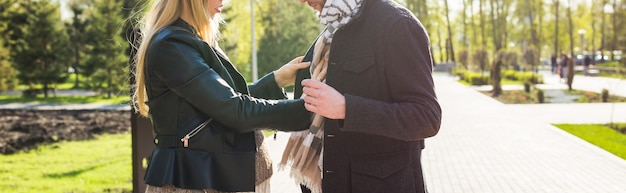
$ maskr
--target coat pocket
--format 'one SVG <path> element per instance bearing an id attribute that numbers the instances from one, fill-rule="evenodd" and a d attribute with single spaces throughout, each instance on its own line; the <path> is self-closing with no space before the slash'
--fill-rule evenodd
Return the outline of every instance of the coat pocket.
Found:
<path id="1" fill-rule="evenodd" d="M 375 61 L 375 57 L 373 56 L 364 56 L 360 57 L 356 57 L 352 59 L 347 60 L 342 66 L 343 70 L 346 71 L 354 73 L 361 73 L 365 71 L 374 65 Z"/>
<path id="2" fill-rule="evenodd" d="M 373 156 L 360 157 L 351 161 L 351 182 L 352 192 L 367 193 L 402 193 L 415 192 L 415 178 L 413 175 L 411 164 L 410 152 L 404 151 L 406 152 L 398 152 L 383 154 L 371 155 Z"/>

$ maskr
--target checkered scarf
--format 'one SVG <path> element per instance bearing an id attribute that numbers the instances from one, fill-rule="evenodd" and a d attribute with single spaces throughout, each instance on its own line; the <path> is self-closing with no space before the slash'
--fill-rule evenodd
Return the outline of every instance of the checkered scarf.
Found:
<path id="1" fill-rule="evenodd" d="M 331 43 L 335 32 L 340 28 L 349 23 L 352 19 L 358 12 L 362 4 L 363 0 L 327 0 L 319 16 L 321 24 L 325 25 L 328 29 L 323 34 L 326 39 L 326 43 Z"/>
<path id="2" fill-rule="evenodd" d="M 285 148 L 281 162 L 279 165 L 282 169 L 287 166 L 291 166 L 291 176 L 296 182 L 306 186 L 314 193 L 321 193 L 323 149 L 324 125 L 324 117 L 316 114 L 312 118 L 312 123 L 308 130 L 292 133 Z M 348 23 L 357 12 L 361 5 L 362 0 L 328 0 L 320 14 L 320 22 L 327 27 L 315 44 L 313 58 L 311 65 L 311 78 L 320 81 L 325 82 L 327 68 L 328 56 L 333 35 L 340 28 Z"/>
<path id="3" fill-rule="evenodd" d="M 291 172 L 290 175 L 296 182 L 306 186 L 314 193 L 321 193 L 321 181 L 322 177 L 321 170 L 322 166 L 323 136 L 324 118 L 320 115 L 314 114 L 312 118 L 312 122 L 308 130 L 291 133 L 290 137 L 283 153 L 282 159 L 279 165 L 280 169 L 290 165 Z M 325 82 L 325 78 L 329 51 L 330 47 L 329 44 L 324 43 L 325 37 L 321 35 L 315 44 L 313 60 L 311 63 L 311 79 Z M 306 96 L 304 93 L 301 98 Z"/>

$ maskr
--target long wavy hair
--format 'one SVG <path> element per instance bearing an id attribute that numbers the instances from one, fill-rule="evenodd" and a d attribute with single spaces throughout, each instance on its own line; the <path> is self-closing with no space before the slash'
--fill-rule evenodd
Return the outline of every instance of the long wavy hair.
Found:
<path id="1" fill-rule="evenodd" d="M 206 42 L 211 46 L 215 46 L 219 33 L 218 28 L 222 20 L 217 13 L 213 18 L 205 8 L 208 1 L 204 0 L 155 0 L 149 9 L 139 22 L 140 36 L 141 40 L 134 60 L 136 64 L 135 74 L 135 86 L 132 98 L 132 102 L 135 108 L 143 116 L 148 117 L 149 109 L 147 103 L 146 79 L 145 66 L 145 57 L 152 39 L 158 31 L 168 26 L 181 17 L 183 10 L 189 11 L 192 17 L 192 21 L 185 21 L 194 27 L 198 37 Z"/>

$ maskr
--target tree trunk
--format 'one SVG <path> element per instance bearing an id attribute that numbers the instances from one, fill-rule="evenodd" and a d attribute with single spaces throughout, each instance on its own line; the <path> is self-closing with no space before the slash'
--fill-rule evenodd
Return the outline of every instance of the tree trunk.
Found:
<path id="1" fill-rule="evenodd" d="M 574 89 L 572 89 L 572 85 L 574 77 L 575 72 L 574 71 L 574 60 L 575 56 L 574 49 L 574 31 L 573 20 L 571 12 L 571 6 L 572 8 L 571 0 L 568 0 L 570 6 L 568 7 L 567 12 L 568 19 L 569 23 L 569 31 L 570 49 L 570 53 L 571 57 L 570 58 L 567 62 L 567 80 L 568 88 L 570 91 Z"/>
<path id="2" fill-rule="evenodd" d="M 559 2 L 558 0 L 554 0 L 555 10 L 555 24 L 554 41 L 554 54 L 558 55 L 560 53 L 559 50 L 558 38 L 559 34 Z"/>
<path id="3" fill-rule="evenodd" d="M 453 43 L 453 38 L 451 30 L 451 24 L 449 16 L 448 0 L 444 0 L 446 16 L 447 25 L 449 45 L 449 49 L 450 61 L 455 62 L 455 55 Z"/>

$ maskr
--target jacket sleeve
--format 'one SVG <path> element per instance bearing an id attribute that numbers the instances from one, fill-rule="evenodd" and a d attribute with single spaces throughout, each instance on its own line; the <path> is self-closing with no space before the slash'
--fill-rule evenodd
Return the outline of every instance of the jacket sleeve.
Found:
<path id="1" fill-rule="evenodd" d="M 436 97 L 432 75 L 432 60 L 429 47 L 429 42 L 426 32 L 416 19 L 404 18 L 395 22 L 391 30 L 385 30 L 386 34 L 385 44 L 378 50 L 384 59 L 384 78 L 385 83 L 392 101 L 385 101 L 375 100 L 364 97 L 350 95 L 346 94 L 346 114 L 342 131 L 351 131 L 371 134 L 409 141 L 422 139 L 436 135 L 440 128 L 442 112 Z"/>
<path id="2" fill-rule="evenodd" d="M 286 93 L 285 92 L 283 88 L 279 87 L 275 80 L 273 71 L 259 79 L 255 82 L 252 84 L 248 86 L 250 95 L 258 98 L 269 99 L 287 99 Z"/>
<path id="3" fill-rule="evenodd" d="M 217 121 L 240 133 L 251 131 L 255 129 L 268 127 L 284 131 L 301 130 L 307 128 L 309 113 L 304 108 L 304 100 L 268 100 L 256 98 L 235 91 L 217 72 L 210 68 L 199 52 L 190 45 L 172 38 L 154 42 L 150 47 L 147 56 L 147 60 L 152 66 L 153 73 L 170 89 L 186 101 Z"/>

